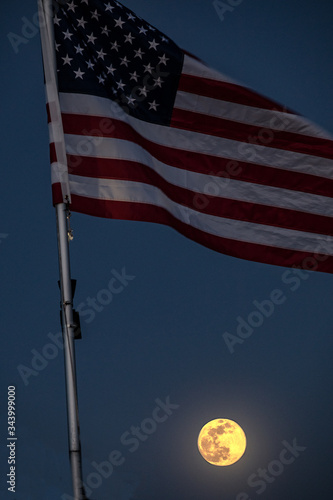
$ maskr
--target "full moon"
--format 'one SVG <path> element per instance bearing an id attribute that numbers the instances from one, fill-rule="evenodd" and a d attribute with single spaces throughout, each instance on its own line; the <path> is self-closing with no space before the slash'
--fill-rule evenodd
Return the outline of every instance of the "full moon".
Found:
<path id="1" fill-rule="evenodd" d="M 245 452 L 246 446 L 246 437 L 242 428 L 233 420 L 219 418 L 221 419 L 215 419 L 204 425 L 199 434 L 198 439 L 198 448 L 200 453 L 207 462 L 217 466 L 225 466 L 233 464 L 239 460 Z"/>

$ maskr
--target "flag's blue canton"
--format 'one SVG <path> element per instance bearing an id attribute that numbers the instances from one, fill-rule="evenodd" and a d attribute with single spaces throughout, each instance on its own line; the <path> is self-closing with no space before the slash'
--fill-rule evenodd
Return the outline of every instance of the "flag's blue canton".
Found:
<path id="1" fill-rule="evenodd" d="M 111 0 L 107 3 L 99 0 L 73 0 L 65 3 L 61 0 L 54 16 L 55 38 L 57 61 L 59 91 L 90 94 L 110 98 L 118 103 L 129 114 L 143 120 L 167 125 L 170 121 L 183 61 L 182 51 L 166 36 L 118 2 Z"/>

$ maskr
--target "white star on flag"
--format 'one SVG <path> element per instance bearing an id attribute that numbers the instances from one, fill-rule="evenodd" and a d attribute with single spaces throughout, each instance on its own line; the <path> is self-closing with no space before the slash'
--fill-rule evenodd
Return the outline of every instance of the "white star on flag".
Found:
<path id="1" fill-rule="evenodd" d="M 104 49 L 99 50 L 101 51 L 97 51 L 98 57 L 99 58 L 103 59 L 104 61 L 104 56 L 108 55 L 102 50 Z"/>
<path id="2" fill-rule="evenodd" d="M 63 65 L 64 63 L 64 65 L 67 64 L 71 65 L 70 62 L 72 59 L 72 57 L 71 59 L 67 53 L 66 57 L 62 57 L 62 58 L 64 61 Z"/>
<path id="3" fill-rule="evenodd" d="M 64 39 L 66 40 L 67 39 L 71 40 L 72 35 L 73 36 L 72 32 L 71 34 L 67 28 L 66 32 L 63 32 L 64 36 L 65 35 Z"/>
<path id="4" fill-rule="evenodd" d="M 129 34 L 125 36 L 125 42 L 128 42 L 132 44 L 135 37 L 134 38 L 130 32 Z"/>
<path id="5" fill-rule="evenodd" d="M 130 96 L 125 98 L 128 100 L 128 104 L 133 105 L 135 103 L 135 99 Z"/>
<path id="6" fill-rule="evenodd" d="M 115 20 L 115 27 L 121 27 L 119 28 L 123 29 L 122 26 L 124 24 L 125 24 L 124 20 L 123 22 L 120 16 L 118 20 Z"/>
<path id="7" fill-rule="evenodd" d="M 80 43 L 78 46 L 74 46 L 74 47 L 76 51 L 76 53 L 78 53 L 82 54 L 84 49 L 80 47 Z"/>
<path id="8" fill-rule="evenodd" d="M 159 77 L 153 81 L 155 82 L 154 85 L 155 86 L 159 86 L 161 89 L 163 81 L 163 79 L 162 81 L 160 77 Z"/>
<path id="9" fill-rule="evenodd" d="M 158 106 L 160 105 L 156 103 L 155 100 L 153 102 L 149 102 L 150 108 L 151 109 L 155 109 L 153 110 L 157 111 L 157 106 Z"/>
<path id="10" fill-rule="evenodd" d="M 105 10 L 111 12 L 113 11 L 114 7 L 110 5 L 110 3 L 106 4 L 104 4 L 105 6 Z"/>
<path id="11" fill-rule="evenodd" d="M 122 81 L 121 79 L 118 83 L 117 81 L 116 83 L 118 87 L 119 90 L 120 88 L 123 92 L 125 85 Z"/>
<path id="12" fill-rule="evenodd" d="M 132 80 L 132 79 L 135 80 L 137 83 L 139 76 L 136 71 L 134 73 L 130 73 L 131 78 L 129 79 Z"/>
<path id="13" fill-rule="evenodd" d="M 120 45 L 116 42 L 115 42 L 111 44 L 111 48 L 112 50 L 116 50 L 118 53 Z"/>
<path id="14" fill-rule="evenodd" d="M 146 98 L 148 94 L 148 92 L 145 86 L 139 89 L 140 92 L 140 95 L 144 95 Z"/>
<path id="15" fill-rule="evenodd" d="M 120 65 L 125 65 L 127 68 L 130 61 L 127 59 L 126 55 L 124 58 L 120 58 L 121 62 L 122 61 Z"/>
<path id="16" fill-rule="evenodd" d="M 86 62 L 88 67 L 88 68 L 93 70 L 95 65 L 94 62 L 93 64 L 89 58 L 89 61 Z"/>
<path id="17" fill-rule="evenodd" d="M 156 42 L 155 39 L 152 41 L 148 42 L 150 46 L 150 50 L 151 49 L 157 50 L 157 46 L 160 44 Z"/>
<path id="18" fill-rule="evenodd" d="M 75 79 L 77 79 L 78 78 L 83 79 L 83 75 L 86 73 L 84 71 L 83 73 L 79 67 L 77 71 L 74 70 L 75 76 L 76 74 Z"/>
<path id="19" fill-rule="evenodd" d="M 165 53 L 163 56 L 159 56 L 160 64 L 162 64 L 166 65 L 168 63 L 166 62 L 170 60 L 170 59 L 166 57 Z"/>
<path id="20" fill-rule="evenodd" d="M 151 74 L 153 69 L 155 69 L 151 66 L 150 62 L 148 65 L 144 65 L 145 71 L 146 72 L 150 73 Z"/>
<path id="21" fill-rule="evenodd" d="M 68 3 L 68 10 L 70 10 L 74 12 L 75 12 L 76 6 L 73 1 L 70 3 Z"/>
<path id="22" fill-rule="evenodd" d="M 104 34 L 108 36 L 109 36 L 109 34 L 110 30 L 108 28 L 106 24 L 104 28 L 102 28 L 102 34 Z"/>
<path id="23" fill-rule="evenodd" d="M 98 18 L 102 15 L 98 13 L 96 9 L 94 12 L 91 12 L 92 16 L 92 18 L 95 18 L 98 22 Z"/>
<path id="24" fill-rule="evenodd" d="M 83 15 L 80 20 L 79 18 L 77 21 L 78 22 L 78 26 L 83 28 L 84 30 L 85 28 L 85 24 L 87 24 L 87 21 L 84 20 Z"/>
<path id="25" fill-rule="evenodd" d="M 113 67 L 112 64 L 111 65 L 107 67 L 108 73 L 112 73 L 112 76 L 116 70 L 117 69 Z"/>
<path id="26" fill-rule="evenodd" d="M 141 49 L 140 47 L 139 49 L 134 51 L 135 53 L 135 57 L 134 55 L 135 59 L 137 57 L 139 57 L 141 60 L 144 54 L 145 54 Z"/>
<path id="27" fill-rule="evenodd" d="M 90 33 L 92 34 L 87 37 L 89 42 L 92 42 L 90 43 L 95 44 L 95 39 L 96 41 L 97 37 L 95 37 L 93 33 Z"/>

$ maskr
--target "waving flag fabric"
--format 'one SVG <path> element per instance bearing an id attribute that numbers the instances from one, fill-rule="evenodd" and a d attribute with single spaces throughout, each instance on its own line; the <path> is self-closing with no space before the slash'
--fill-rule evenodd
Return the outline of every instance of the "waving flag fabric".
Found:
<path id="1" fill-rule="evenodd" d="M 100 217 L 154 222 L 169 225 L 190 239 L 222 253 L 250 260 L 278 265 L 333 272 L 333 142 L 328 134 L 302 117 L 222 75 L 179 48 L 171 39 L 116 1 L 84 0 L 62 1 L 55 5 L 53 21 L 55 34 L 45 28 L 42 40 L 49 109 L 53 194 L 54 205 L 69 200 L 71 210 Z M 53 56 L 56 67 L 53 76 L 50 64 Z"/>

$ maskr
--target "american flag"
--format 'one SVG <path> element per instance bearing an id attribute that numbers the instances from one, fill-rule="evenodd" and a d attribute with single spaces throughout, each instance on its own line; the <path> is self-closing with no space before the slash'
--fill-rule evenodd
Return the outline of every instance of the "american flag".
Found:
<path id="1" fill-rule="evenodd" d="M 328 134 L 304 118 L 215 71 L 193 56 L 180 49 L 172 40 L 117 1 L 84 0 L 58 1 L 54 13 L 54 44 L 49 32 L 42 39 L 45 67 L 54 56 L 56 64 L 57 88 L 52 92 L 55 82 L 46 70 L 49 111 L 53 193 L 55 205 L 69 199 L 71 210 L 100 217 L 155 222 L 169 225 L 190 239 L 222 253 L 259 262 L 329 272 L 333 272 L 333 142 Z M 59 143 L 63 148 L 63 158 L 60 162 Z M 64 162 L 67 184 L 60 181 L 64 176 Z"/>

